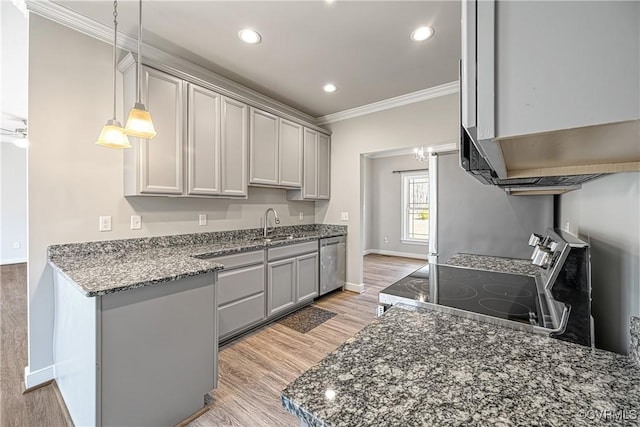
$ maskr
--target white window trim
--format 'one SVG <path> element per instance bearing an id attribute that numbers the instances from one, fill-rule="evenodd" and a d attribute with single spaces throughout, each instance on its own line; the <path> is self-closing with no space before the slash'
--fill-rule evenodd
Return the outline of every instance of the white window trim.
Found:
<path id="1" fill-rule="evenodd" d="M 401 213 L 401 243 L 406 244 L 421 246 L 429 246 L 429 237 L 425 240 L 420 240 L 407 238 L 406 229 L 406 216 L 405 212 L 406 198 L 405 177 L 422 176 L 426 176 L 430 181 L 429 170 L 423 170 L 425 171 L 409 172 L 400 172 L 401 180 L 401 207 L 400 205 Z M 429 202 L 429 211 L 431 207 Z"/>

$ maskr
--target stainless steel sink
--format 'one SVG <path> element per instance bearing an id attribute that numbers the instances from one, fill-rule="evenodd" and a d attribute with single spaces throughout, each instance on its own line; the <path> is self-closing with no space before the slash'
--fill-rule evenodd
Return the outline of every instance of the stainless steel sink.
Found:
<path id="1" fill-rule="evenodd" d="M 256 241 L 262 241 L 265 243 L 283 241 L 287 240 L 291 240 L 295 237 L 292 235 L 275 235 L 277 236 L 273 236 L 265 238 L 263 237 L 259 237 L 252 240 Z"/>

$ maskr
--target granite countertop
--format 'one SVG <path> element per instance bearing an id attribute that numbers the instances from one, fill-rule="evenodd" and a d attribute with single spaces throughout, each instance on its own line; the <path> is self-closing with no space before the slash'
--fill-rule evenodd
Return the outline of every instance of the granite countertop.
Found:
<path id="1" fill-rule="evenodd" d="M 352 426 L 356 425 L 405 426 L 459 426 L 465 425 L 485 426 L 537 425 L 552 426 L 635 425 L 640 421 L 640 371 L 625 356 L 568 343 L 543 336 L 429 310 L 396 305 L 284 389 L 281 396 L 284 408 L 310 426 Z"/>
<path id="2" fill-rule="evenodd" d="M 293 239 L 268 242 L 259 239 L 262 234 L 262 229 L 254 229 L 145 238 L 81 243 L 49 246 L 48 251 L 49 264 L 72 282 L 88 298 L 180 279 L 222 269 L 225 267 L 213 259 L 197 259 L 194 255 L 220 256 L 304 242 L 327 237 L 346 235 L 346 226 L 320 225 L 310 225 L 277 227 L 270 235 L 294 235 Z"/>
<path id="3" fill-rule="evenodd" d="M 538 271 L 538 267 L 532 264 L 530 259 L 522 259 L 481 255 L 462 253 L 457 253 L 447 260 L 446 264 L 456 266 L 484 270 L 524 275 L 535 276 Z"/>

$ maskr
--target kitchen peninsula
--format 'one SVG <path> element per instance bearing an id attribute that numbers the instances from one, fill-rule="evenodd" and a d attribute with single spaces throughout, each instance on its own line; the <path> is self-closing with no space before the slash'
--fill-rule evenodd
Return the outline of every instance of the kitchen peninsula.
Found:
<path id="1" fill-rule="evenodd" d="M 268 250 L 300 244 L 313 245 L 319 238 L 346 235 L 346 226 L 305 225 L 276 228 L 285 237 L 268 241 L 262 239 L 262 229 L 253 229 L 49 246 L 48 252 L 49 263 L 53 267 L 55 292 L 54 352 L 56 379 L 75 425 L 174 425 L 201 408 L 206 394 L 216 387 L 219 314 L 217 274 L 226 266 L 219 262 L 221 256 L 249 253 L 264 257 Z"/>
<path id="2" fill-rule="evenodd" d="M 640 369 L 624 356 L 556 340 L 542 336 L 426 309 L 396 305 L 318 364 L 303 374 L 282 392 L 282 403 L 287 410 L 308 426 L 393 425 L 565 425 L 582 426 L 605 425 L 636 425 L 640 416 Z"/>

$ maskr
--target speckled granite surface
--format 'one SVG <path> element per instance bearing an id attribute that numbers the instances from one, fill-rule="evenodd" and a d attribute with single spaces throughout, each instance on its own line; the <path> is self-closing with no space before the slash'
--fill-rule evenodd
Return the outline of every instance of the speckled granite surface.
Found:
<path id="1" fill-rule="evenodd" d="M 192 256 L 204 254 L 218 256 L 263 249 L 267 247 L 282 246 L 327 237 L 343 235 L 347 233 L 346 226 L 314 224 L 310 225 L 277 227 L 271 234 L 276 235 L 294 234 L 294 239 L 265 243 L 261 240 L 253 240 L 262 236 L 262 229 L 253 229 L 144 238 L 58 245 L 48 247 L 49 263 L 75 284 L 84 295 L 91 297 L 180 279 L 221 269 L 222 265 L 210 259 L 197 259 Z"/>
<path id="2" fill-rule="evenodd" d="M 524 275 L 535 276 L 538 271 L 538 267 L 532 264 L 530 260 L 471 254 L 459 253 L 452 256 L 445 264 L 469 268 L 485 270 Z"/>
<path id="3" fill-rule="evenodd" d="M 630 321 L 630 339 L 629 358 L 640 368 L 640 317 L 631 316 Z"/>
<path id="4" fill-rule="evenodd" d="M 490 426 L 563 426 L 636 425 L 640 420 L 640 372 L 624 356 L 571 344 L 539 335 L 511 329 L 437 312 L 397 305 L 284 389 L 281 396 L 284 408 L 311 426 Z"/>

